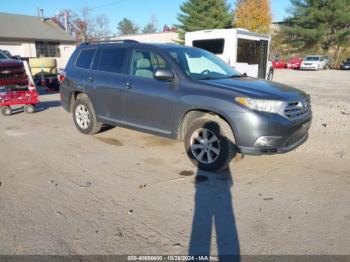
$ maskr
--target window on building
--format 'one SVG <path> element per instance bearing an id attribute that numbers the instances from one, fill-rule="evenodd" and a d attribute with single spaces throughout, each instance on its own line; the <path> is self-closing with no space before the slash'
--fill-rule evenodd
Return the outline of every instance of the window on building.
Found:
<path id="1" fill-rule="evenodd" d="M 207 39 L 203 40 L 196 40 L 192 43 L 194 47 L 200 48 L 206 50 L 215 54 L 223 54 L 225 41 L 224 39 Z"/>
<path id="2" fill-rule="evenodd" d="M 123 71 L 124 60 L 126 55 L 127 50 L 126 48 L 112 47 L 107 47 L 102 49 L 99 67 L 99 70 L 107 72 L 118 73 L 122 73 Z"/>
<path id="3" fill-rule="evenodd" d="M 35 42 L 37 55 L 39 57 L 61 57 L 60 48 L 59 49 L 60 43 L 56 42 L 46 42 L 41 41 L 41 42 Z"/>
<path id="4" fill-rule="evenodd" d="M 85 69 L 89 69 L 92 62 L 93 57 L 95 52 L 95 49 L 88 49 L 81 51 L 81 52 L 76 62 L 76 66 Z"/>

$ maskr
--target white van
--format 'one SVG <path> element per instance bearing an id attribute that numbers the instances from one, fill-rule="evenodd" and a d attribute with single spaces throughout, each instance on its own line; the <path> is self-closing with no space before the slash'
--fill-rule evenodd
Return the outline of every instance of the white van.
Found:
<path id="1" fill-rule="evenodd" d="M 251 32 L 245 29 L 215 29 L 211 30 L 205 30 L 185 33 L 185 45 L 201 48 L 211 52 L 215 54 L 232 66 L 236 68 L 239 72 L 244 73 L 251 77 L 267 79 L 272 81 L 273 74 L 273 70 L 271 62 L 269 62 L 269 48 L 271 37 L 267 35 Z"/>

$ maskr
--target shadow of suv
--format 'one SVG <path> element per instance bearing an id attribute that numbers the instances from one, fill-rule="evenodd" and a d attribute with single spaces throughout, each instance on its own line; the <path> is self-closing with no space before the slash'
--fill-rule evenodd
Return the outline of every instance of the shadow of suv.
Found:
<path id="1" fill-rule="evenodd" d="M 146 44 L 128 40 L 116 42 L 83 43 L 79 46 L 69 60 L 61 87 L 61 101 L 64 108 L 73 114 L 73 120 L 78 130 L 85 134 L 95 134 L 99 132 L 103 124 L 126 127 L 184 141 L 186 151 L 192 162 L 200 168 L 207 170 L 221 170 L 226 168 L 231 160 L 237 153 L 257 155 L 288 152 L 303 143 L 307 138 L 312 116 L 309 96 L 301 91 L 278 83 L 247 77 L 239 73 L 213 54 L 201 49 L 171 44 Z"/>

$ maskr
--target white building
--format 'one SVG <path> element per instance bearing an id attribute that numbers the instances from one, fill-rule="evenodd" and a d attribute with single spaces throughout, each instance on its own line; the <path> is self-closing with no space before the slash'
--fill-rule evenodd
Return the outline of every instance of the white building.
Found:
<path id="1" fill-rule="evenodd" d="M 58 68 L 64 68 L 70 56 L 75 49 L 75 40 L 50 19 L 46 19 L 36 16 L 32 16 L 4 13 L 0 13 L 0 49 L 9 51 L 13 55 L 18 55 L 25 58 L 31 58 L 44 57 L 55 58 L 57 61 Z"/>
<path id="2" fill-rule="evenodd" d="M 179 41 L 179 37 L 178 33 L 174 32 L 161 32 L 159 33 L 141 34 L 129 35 L 125 35 L 112 37 L 109 39 L 114 40 L 122 40 L 126 39 L 130 40 L 134 40 L 145 43 L 175 43 Z"/>

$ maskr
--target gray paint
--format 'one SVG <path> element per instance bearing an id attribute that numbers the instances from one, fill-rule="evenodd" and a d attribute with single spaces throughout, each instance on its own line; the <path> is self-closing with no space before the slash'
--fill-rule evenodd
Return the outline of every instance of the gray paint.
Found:
<path id="1" fill-rule="evenodd" d="M 70 99 L 74 92 L 84 90 L 91 100 L 99 119 L 105 123 L 122 126 L 173 138 L 178 138 L 179 127 L 186 114 L 194 110 L 215 113 L 221 117 L 229 123 L 234 133 L 238 148 L 242 153 L 253 154 L 261 154 L 260 148 L 254 148 L 255 141 L 261 136 L 278 136 L 282 138 L 275 142 L 276 153 L 282 153 L 294 148 L 306 140 L 308 129 L 303 128 L 304 123 L 310 122 L 312 117 L 311 112 L 293 121 L 281 115 L 254 111 L 250 110 L 235 102 L 235 96 L 247 96 L 252 98 L 275 99 L 286 101 L 297 101 L 306 97 L 304 92 L 285 85 L 263 80 L 250 78 L 239 78 L 216 80 L 193 80 L 186 76 L 180 67 L 164 50 L 169 47 L 174 48 L 174 45 L 154 45 L 131 43 L 126 43 L 129 48 L 128 57 L 130 57 L 131 49 L 136 48 L 149 49 L 158 53 L 169 63 L 175 79 L 171 82 L 132 76 L 127 74 L 129 59 L 125 62 L 124 74 L 103 73 L 92 70 L 82 70 L 75 67 L 74 62 L 80 49 L 90 47 L 90 45 L 81 45 L 74 53 L 66 69 L 67 77 L 61 86 L 62 104 L 66 110 L 70 110 Z M 288 144 L 289 138 L 300 137 L 298 143 Z M 98 48 L 114 44 L 91 45 L 91 47 Z M 86 82 L 90 77 L 94 79 L 93 83 Z"/>

